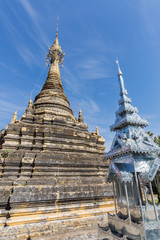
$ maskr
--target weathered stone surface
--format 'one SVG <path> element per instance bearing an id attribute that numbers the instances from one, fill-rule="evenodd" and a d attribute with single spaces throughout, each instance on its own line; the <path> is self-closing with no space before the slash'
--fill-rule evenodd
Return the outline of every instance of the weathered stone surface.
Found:
<path id="1" fill-rule="evenodd" d="M 59 67 L 61 50 L 58 41 L 57 36 L 51 53 L 51 65 L 47 79 L 41 91 L 35 98 L 34 103 L 30 100 L 27 108 L 21 119 L 17 121 L 17 116 L 15 112 L 11 122 L 1 134 L 0 139 L 1 154 L 0 165 L 0 198 L 1 220 L 0 224 L 1 228 L 0 239 L 44 239 L 54 239 L 71 239 L 68 233 L 91 228 L 93 231 L 93 226 L 97 226 L 97 222 L 106 221 L 107 211 L 113 209 L 112 192 L 110 185 L 105 185 L 105 174 L 109 163 L 103 159 L 104 149 L 104 140 L 99 134 L 98 127 L 94 133 L 88 132 L 88 127 L 85 123 L 80 110 L 78 121 L 74 116 L 68 100 L 64 92 L 61 81 Z M 86 233 L 85 239 L 89 239 L 90 234 L 95 235 L 95 233 Z M 74 239 L 84 239 L 76 236 L 72 234 Z M 64 233 L 63 238 L 57 237 Z"/>

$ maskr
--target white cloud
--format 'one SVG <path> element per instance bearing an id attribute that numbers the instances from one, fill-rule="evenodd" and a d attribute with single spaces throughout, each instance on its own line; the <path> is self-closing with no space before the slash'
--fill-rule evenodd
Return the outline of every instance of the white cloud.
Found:
<path id="1" fill-rule="evenodd" d="M 70 95 L 71 93 L 75 95 L 80 94 L 81 83 L 79 82 L 77 77 L 76 74 L 67 67 L 67 66 L 66 64 L 61 72 L 62 81 L 62 85 L 64 81 L 65 83 L 65 85 L 67 89 L 68 91 L 69 89 Z"/>
<path id="2" fill-rule="evenodd" d="M 20 2 L 21 3 L 28 14 L 35 23 L 37 22 L 38 15 L 30 4 L 29 1 L 25 0 L 26 1 L 22 0 L 19 0 Z"/>
<path id="3" fill-rule="evenodd" d="M 29 4 L 29 7 L 24 8 L 26 9 L 27 8 L 30 13 L 31 17 L 31 21 L 32 21 L 35 23 L 31 25 L 27 24 L 27 21 L 24 21 L 24 17 L 23 19 L 20 14 L 17 14 L 17 11 L 16 11 L 11 3 L 12 2 L 8 2 L 8 5 L 10 9 L 16 18 L 18 22 L 20 22 L 23 27 L 24 28 L 26 32 L 36 44 L 38 46 L 44 51 L 47 49 L 43 46 L 45 45 L 49 46 L 49 42 L 47 39 L 47 44 L 45 39 L 44 42 L 46 43 L 43 43 L 42 39 L 43 35 L 41 38 L 37 35 L 37 28 L 35 27 L 33 31 L 34 24 L 38 25 L 36 24 L 39 22 L 35 19 L 39 18 L 36 12 L 32 9 L 31 5 L 26 1 L 24 1 L 27 2 L 27 5 Z M 12 30 L 12 32 L 15 33 L 15 31 L 13 31 L 14 30 L 16 29 L 12 29 Z M 22 5 L 26 4 L 26 2 L 25 4 L 23 0 L 22 4 L 24 4 Z"/>
<path id="4" fill-rule="evenodd" d="M 40 49 L 39 54 L 43 52 L 47 53 L 46 52 L 46 47 L 49 48 L 51 44 L 44 31 L 41 24 L 43 20 L 45 19 L 38 15 L 38 14 L 29 2 L 29 1 L 25 0 L 25 1 L 20 0 L 19 2 L 23 8 L 27 13 L 31 21 L 31 24 L 27 24 L 27 21 L 24 21 L 23 14 L 18 14 L 14 7 L 12 6 L 14 5 L 9 2 L 11 1 L 7 1 L 8 7 L 14 15 L 15 19 L 18 23 L 21 28 L 25 30 L 25 32 L 36 44 Z M 26 38 L 16 26 L 11 19 L 13 19 L 2 9 L 0 9 L 0 15 L 1 21 L 3 25 L 9 34 L 10 36 L 9 38 L 11 42 L 13 42 L 18 52 L 25 62 L 30 66 L 34 64 L 39 65 L 40 65 L 40 60 L 39 62 L 36 58 L 36 50 L 32 48 L 33 49 L 29 49 L 28 44 L 26 41 Z"/>
<path id="5" fill-rule="evenodd" d="M 24 60 L 30 67 L 34 64 L 39 65 L 39 62 L 35 55 L 27 46 L 22 46 L 22 45 L 18 47 L 18 51 L 20 55 Z"/>
<path id="6" fill-rule="evenodd" d="M 20 111 L 24 110 L 24 108 L 22 106 L 18 105 L 15 104 L 8 100 L 6 100 L 0 99 L 0 113 L 2 114 L 6 113 L 11 114 L 15 113 L 14 112 L 19 110 Z"/>
<path id="7" fill-rule="evenodd" d="M 38 14 L 33 7 L 29 2 L 30 1 L 25 0 L 24 2 L 24 0 L 20 0 L 20 2 L 30 18 L 34 25 L 32 25 L 33 28 L 36 35 L 36 38 L 42 41 L 44 45 L 48 47 L 49 49 L 50 43 L 50 42 L 45 33 L 42 29 L 42 27 L 40 23 L 41 23 L 41 16 L 39 15 Z M 44 21 L 44 18 L 43 19 Z"/>
<path id="8" fill-rule="evenodd" d="M 97 58 L 87 59 L 82 59 L 77 65 L 77 72 L 78 72 L 81 79 L 95 79 L 106 78 L 110 76 L 109 70 L 107 69 L 106 65 L 106 59 L 101 56 Z"/>
<path id="9" fill-rule="evenodd" d="M 159 24 L 158 20 L 159 14 L 160 1 L 158 0 L 146 1 L 148 0 L 142 0 L 137 3 L 139 4 L 135 4 L 131 1 L 126 2 L 137 12 L 141 18 L 143 22 L 144 28 L 146 31 L 148 35 L 148 39 L 152 46 L 153 45 L 159 45 L 159 36 L 158 38 L 159 30 Z"/>
<path id="10" fill-rule="evenodd" d="M 112 40 L 108 38 L 107 41 L 107 42 L 102 41 L 102 39 L 94 37 L 95 38 L 91 38 L 87 39 L 87 40 L 85 44 L 88 47 L 93 49 L 94 47 L 96 52 L 97 49 L 98 51 L 102 56 L 104 53 L 104 56 L 106 52 L 108 53 L 110 52 L 115 53 L 119 53 L 119 54 L 124 50 L 121 45 L 120 49 L 117 45 L 113 45 L 113 44 Z"/>
<path id="11" fill-rule="evenodd" d="M 100 108 L 99 107 L 95 101 L 91 99 L 87 99 L 85 100 L 81 100 L 79 103 L 80 108 L 84 110 L 82 111 L 88 114 L 94 114 L 100 112 Z"/>
<path id="12" fill-rule="evenodd" d="M 154 114 L 140 114 L 142 118 L 150 121 L 151 120 L 153 120 L 157 118 L 158 117 Z"/>
<path id="13" fill-rule="evenodd" d="M 0 62 L 0 66 L 5 67 L 3 68 L 8 68 L 7 64 L 3 63 L 5 62 Z"/>

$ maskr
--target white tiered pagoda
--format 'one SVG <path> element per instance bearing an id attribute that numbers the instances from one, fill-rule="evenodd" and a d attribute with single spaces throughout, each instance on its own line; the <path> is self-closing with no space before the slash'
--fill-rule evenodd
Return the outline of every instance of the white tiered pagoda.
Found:
<path id="1" fill-rule="evenodd" d="M 120 98 L 118 111 L 116 113 L 116 118 L 115 122 L 111 127 L 111 131 L 115 131 L 116 135 L 113 141 L 110 151 L 105 155 L 105 159 L 111 161 L 111 163 L 107 173 L 107 182 L 112 182 L 114 195 L 115 209 L 115 214 L 112 215 L 108 213 L 108 227 L 99 227 L 99 240 L 135 239 L 138 240 L 156 240 L 160 239 L 160 206 L 159 202 L 160 184 L 160 179 L 159 175 L 160 167 L 160 161 L 159 157 L 160 152 L 160 148 L 146 132 L 143 128 L 147 126 L 149 122 L 139 117 L 137 108 L 131 105 L 131 99 L 127 97 L 127 91 L 125 88 L 121 70 L 117 60 L 118 70 L 118 77 L 120 88 Z"/>

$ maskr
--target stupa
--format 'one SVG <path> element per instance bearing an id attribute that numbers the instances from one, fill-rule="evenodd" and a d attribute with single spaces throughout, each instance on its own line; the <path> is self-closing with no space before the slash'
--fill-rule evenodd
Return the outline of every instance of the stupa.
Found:
<path id="1" fill-rule="evenodd" d="M 112 183 L 113 187 L 115 207 L 115 214 L 108 213 L 108 226 L 102 225 L 105 227 L 99 227 L 99 240 L 116 240 L 120 239 L 125 240 L 156 240 L 160 239 L 160 205 L 159 201 L 160 195 L 160 161 L 159 156 L 160 152 L 160 148 L 146 132 L 143 128 L 147 126 L 149 122 L 139 117 L 137 108 L 131 105 L 131 99 L 127 97 L 127 91 L 124 86 L 124 82 L 118 61 L 117 60 L 118 68 L 118 76 L 120 87 L 120 95 L 119 108 L 116 114 L 116 118 L 115 122 L 111 127 L 111 131 L 115 131 L 116 135 L 113 141 L 110 151 L 105 155 L 105 159 L 112 162 L 111 163 L 107 173 L 107 180 L 105 181 Z M 159 194 L 156 198 L 154 193 Z"/>
<path id="2" fill-rule="evenodd" d="M 79 239 L 87 239 L 88 231 L 93 240 L 97 230 L 95 227 L 98 221 L 107 221 L 106 212 L 113 209 L 113 202 L 112 198 L 113 194 L 110 184 L 105 185 L 105 173 L 109 164 L 108 160 L 103 159 L 104 149 L 104 138 L 99 135 L 98 128 L 93 133 L 88 131 L 88 127 L 83 118 L 81 109 L 78 119 L 75 118 L 68 99 L 65 95 L 60 76 L 60 68 L 63 64 L 64 54 L 59 44 L 58 37 L 58 28 L 54 43 L 49 50 L 47 57 L 47 62 L 50 66 L 47 78 L 39 94 L 35 97 L 34 101 L 30 100 L 26 110 L 21 118 L 17 120 L 17 113 L 15 112 L 10 123 L 0 135 L 0 152 L 1 156 L 0 161 L 0 239 L 67 239 L 71 239 L 74 235 L 79 236 Z"/>

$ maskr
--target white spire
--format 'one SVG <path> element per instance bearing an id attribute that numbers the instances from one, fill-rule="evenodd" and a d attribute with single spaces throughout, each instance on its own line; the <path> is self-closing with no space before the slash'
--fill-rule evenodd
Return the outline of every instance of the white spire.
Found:
<path id="1" fill-rule="evenodd" d="M 118 68 L 118 76 L 122 75 L 122 72 L 120 68 L 118 58 L 116 61 Z"/>
<path id="2" fill-rule="evenodd" d="M 118 58 L 116 61 L 118 68 L 118 75 L 120 87 L 120 95 L 128 94 L 127 93 L 127 92 L 124 86 L 124 81 L 122 76 L 122 72 L 120 68 Z"/>
<path id="3" fill-rule="evenodd" d="M 148 121 L 145 120 L 141 118 L 138 114 L 138 109 L 132 106 L 131 103 L 131 98 L 130 100 L 127 96 L 127 91 L 124 86 L 124 83 L 122 73 L 120 69 L 118 59 L 116 62 L 118 66 L 118 79 L 120 87 L 120 95 L 119 108 L 117 112 L 116 113 L 116 118 L 115 122 L 111 127 L 111 131 L 117 131 L 123 129 L 125 130 L 128 135 L 131 131 L 132 133 L 132 127 L 130 130 L 129 126 L 134 126 L 135 128 L 142 127 L 142 128 L 148 125 Z M 125 129 L 127 126 L 128 130 L 126 131 Z"/>

